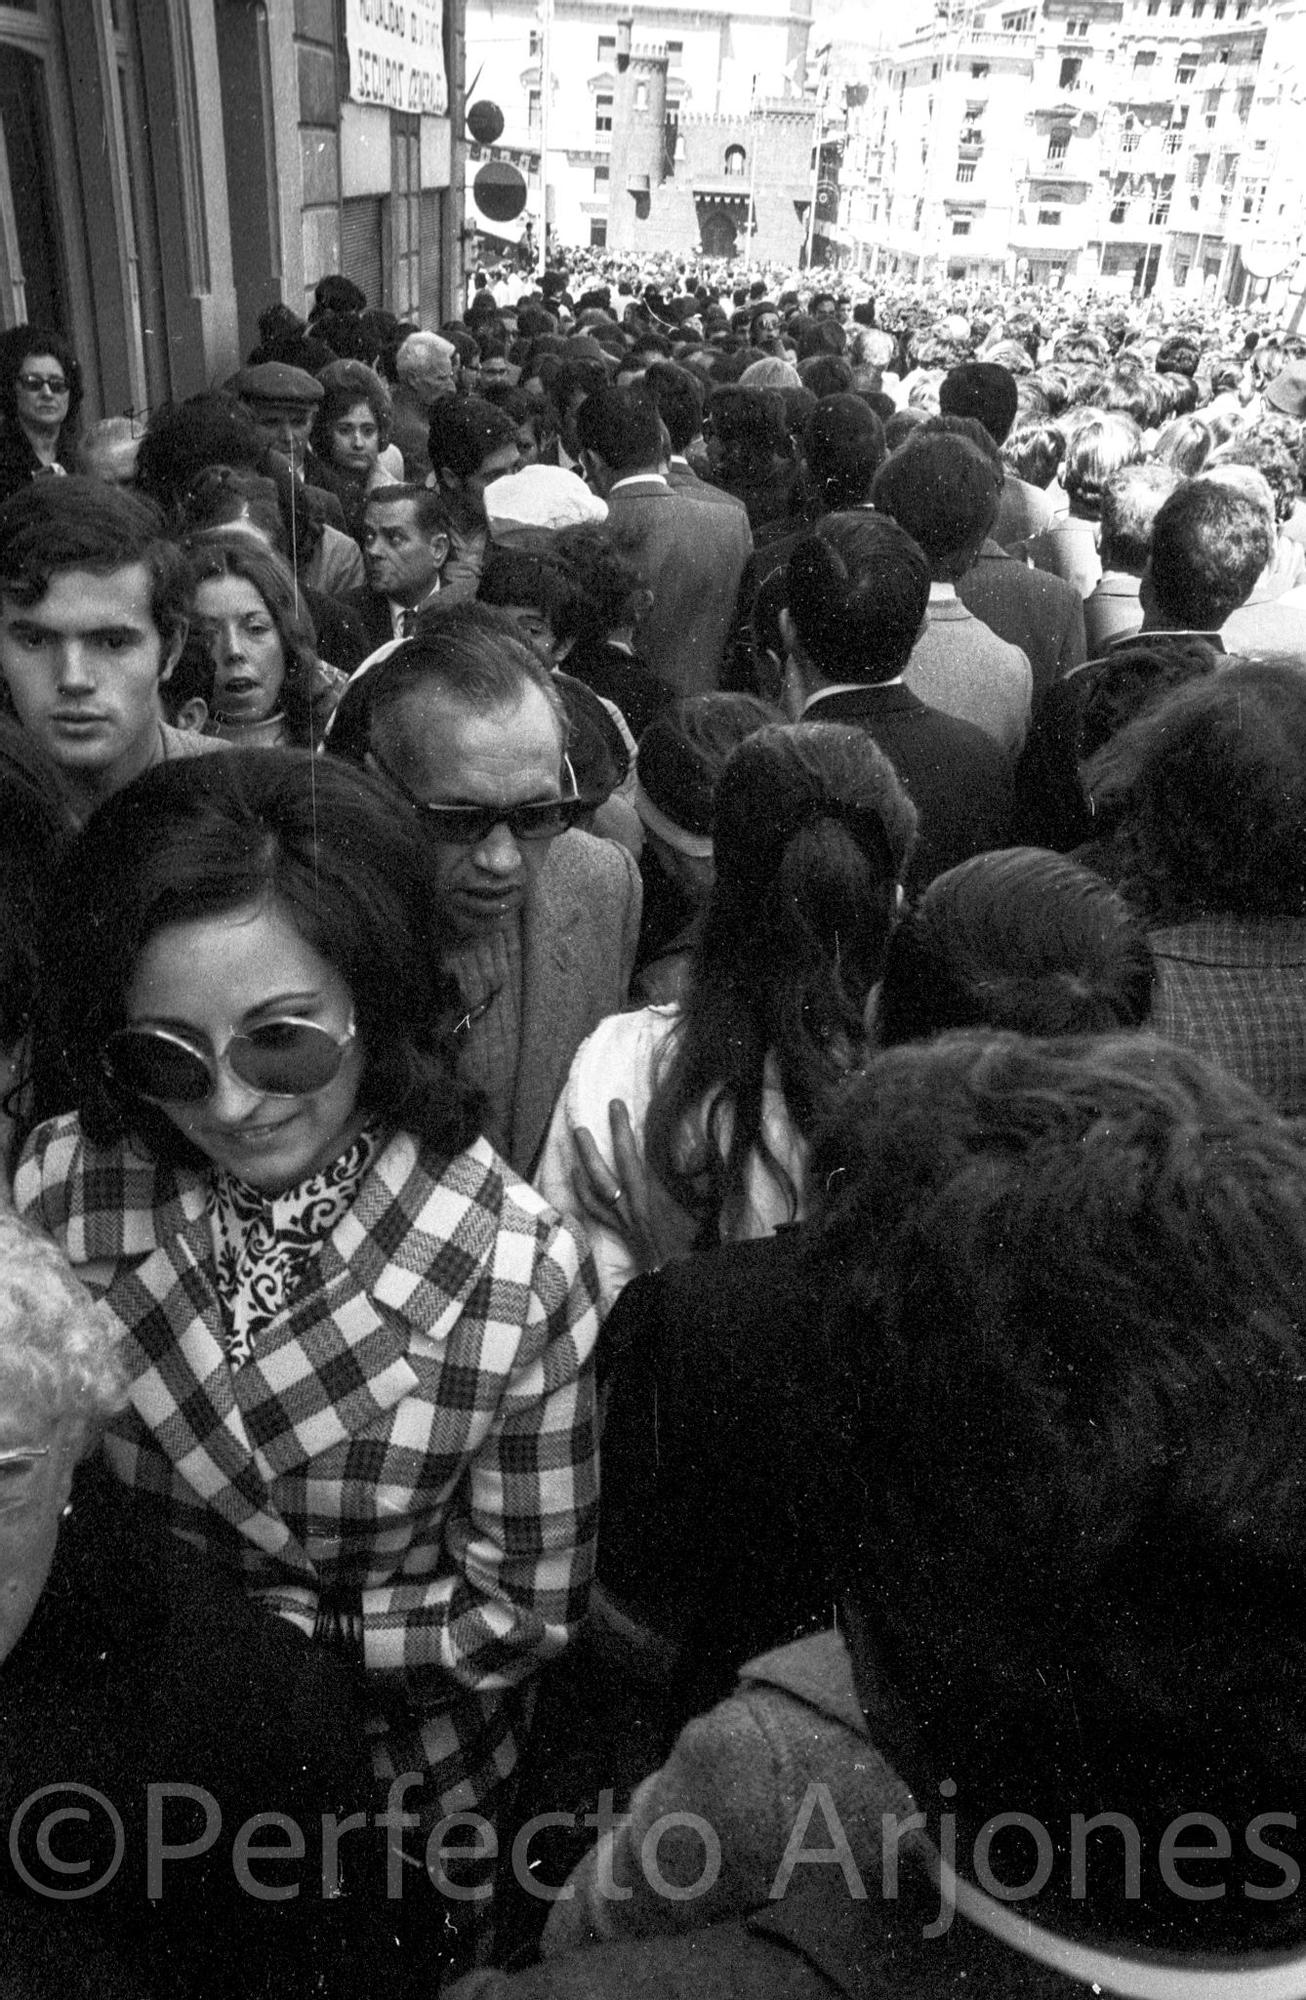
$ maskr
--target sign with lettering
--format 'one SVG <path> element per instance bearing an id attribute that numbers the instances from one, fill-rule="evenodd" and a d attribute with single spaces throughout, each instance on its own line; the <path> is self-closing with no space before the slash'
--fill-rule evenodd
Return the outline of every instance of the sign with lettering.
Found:
<path id="1" fill-rule="evenodd" d="M 448 91 L 443 49 L 443 0 L 346 0 L 346 37 L 349 66 L 349 98 L 358 103 L 379 105 L 409 113 L 447 115 Z"/>

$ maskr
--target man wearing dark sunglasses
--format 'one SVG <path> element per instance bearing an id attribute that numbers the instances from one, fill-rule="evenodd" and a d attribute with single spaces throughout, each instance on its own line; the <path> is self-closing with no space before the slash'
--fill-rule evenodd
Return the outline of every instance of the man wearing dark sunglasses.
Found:
<path id="1" fill-rule="evenodd" d="M 529 1174 L 575 1051 L 598 1021 L 624 1005 L 638 931 L 641 883 L 627 851 L 577 829 L 593 803 L 577 796 L 565 758 L 566 716 L 550 672 L 522 642 L 506 613 L 478 604 L 457 604 L 431 615 L 421 637 L 405 642 L 355 680 L 339 707 L 328 748 L 372 770 L 415 817 L 430 857 L 438 911 L 466 1008 L 461 1027 L 466 1064 L 489 1101 L 488 1135 L 519 1172 Z"/>

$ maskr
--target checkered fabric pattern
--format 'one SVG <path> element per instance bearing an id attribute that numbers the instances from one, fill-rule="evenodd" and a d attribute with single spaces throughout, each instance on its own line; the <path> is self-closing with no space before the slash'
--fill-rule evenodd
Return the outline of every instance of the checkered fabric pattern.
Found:
<path id="1" fill-rule="evenodd" d="M 66 1115 L 32 1134 L 15 1183 L 16 1206 L 54 1236 L 123 1326 L 132 1373 L 131 1406 L 115 1424 L 106 1449 L 118 1476 L 165 1507 L 176 1530 L 240 1565 L 250 1590 L 310 1635 L 324 1590 L 361 1592 L 364 1656 L 376 1709 L 371 1723 L 378 1776 L 427 1772 L 443 1812 L 483 1805 L 515 1763 L 509 1691 L 563 1647 L 585 1608 L 597 1529 L 597 1457 L 593 1370 L 598 1288 L 587 1252 L 544 1202 L 481 1140 L 447 1165 L 424 1158 L 406 1134 L 386 1145 L 305 1282 L 234 1373 L 226 1361 L 203 1179 L 121 1147 L 97 1148 Z"/>
<path id="2" fill-rule="evenodd" d="M 1246 1082 L 1287 1117 L 1306 1118 L 1306 922 L 1298 918 L 1243 919 L 1211 917 L 1193 923 L 1156 929 L 1148 937 L 1157 960 L 1158 982 L 1151 1023 L 1157 1032 L 1189 1048 Z"/>

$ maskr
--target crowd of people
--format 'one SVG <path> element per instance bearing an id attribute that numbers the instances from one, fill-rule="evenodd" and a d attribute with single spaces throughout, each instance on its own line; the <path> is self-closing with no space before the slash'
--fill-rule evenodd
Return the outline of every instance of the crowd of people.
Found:
<path id="1" fill-rule="evenodd" d="M 6 1994 L 325 1996 L 921 2000 L 963 1988 L 1037 1996 L 1306 1996 L 1300 1786 L 1306 1777 L 1306 341 L 1261 315 L 1047 294 L 895 287 L 588 256 L 542 275 L 477 271 L 458 320 L 404 325 L 328 275 L 306 320 L 277 305 L 229 382 L 152 414 L 80 423 L 81 369 L 60 332 L 27 325 L 0 335 L 0 1033 L 6 1155 L 0 1234 L 0 1936 Z"/>

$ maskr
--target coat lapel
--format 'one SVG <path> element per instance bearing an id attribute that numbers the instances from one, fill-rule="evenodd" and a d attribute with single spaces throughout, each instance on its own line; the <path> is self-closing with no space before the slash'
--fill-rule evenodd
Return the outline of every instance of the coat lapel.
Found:
<path id="1" fill-rule="evenodd" d="M 581 1034 L 572 1027 L 588 1019 L 586 994 L 577 979 L 575 935 L 583 909 L 570 884 L 564 835 L 554 846 L 529 903 L 524 931 L 520 1046 L 509 1155 L 518 1172 L 527 1175 L 541 1144 L 555 1101 Z"/>

